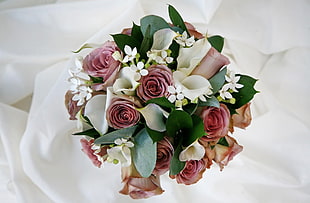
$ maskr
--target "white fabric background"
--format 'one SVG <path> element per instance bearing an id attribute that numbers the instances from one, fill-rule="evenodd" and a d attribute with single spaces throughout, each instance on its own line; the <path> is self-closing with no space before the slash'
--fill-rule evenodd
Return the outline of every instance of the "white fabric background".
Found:
<path id="1" fill-rule="evenodd" d="M 239 202 L 243 203 L 274 202 L 310 202 L 310 111 L 308 106 L 310 102 L 310 22 L 310 2 L 306 0 L 264 0 L 260 1 L 252 0 L 190 0 L 152 0 L 79 0 L 0 0 L 0 173 L 0 202 L 49 203 L 88 202 L 179 202 Z M 174 181 L 163 175 L 161 185 L 166 190 L 163 195 L 144 200 L 133 200 L 117 193 L 122 188 L 119 166 L 107 164 L 101 169 L 95 168 L 80 149 L 79 138 L 70 135 L 75 127 L 75 122 L 69 121 L 64 104 L 64 95 L 68 86 L 66 80 L 71 51 L 79 48 L 84 42 L 94 42 L 101 43 L 108 39 L 110 33 L 119 33 L 123 27 L 131 27 L 132 21 L 139 23 L 139 19 L 147 14 L 156 14 L 165 17 L 168 21 L 167 3 L 174 5 L 186 21 L 191 22 L 201 31 L 224 36 L 226 40 L 224 52 L 231 60 L 233 68 L 259 79 L 256 88 L 262 92 L 255 96 L 253 103 L 253 122 L 247 130 L 237 130 L 235 136 L 244 149 L 221 173 L 216 166 L 204 173 L 204 178 L 194 185 L 190 186 L 179 185 Z"/>

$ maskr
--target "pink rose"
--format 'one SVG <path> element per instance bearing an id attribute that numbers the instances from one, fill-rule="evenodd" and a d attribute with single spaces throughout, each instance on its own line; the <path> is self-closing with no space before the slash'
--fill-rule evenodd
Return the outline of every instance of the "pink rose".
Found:
<path id="1" fill-rule="evenodd" d="M 161 194 L 165 191 L 161 189 L 159 176 L 156 176 L 152 175 L 146 178 L 140 176 L 140 174 L 138 173 L 133 165 L 130 165 L 132 166 L 122 168 L 122 180 L 124 184 L 124 185 L 123 189 L 119 192 L 122 194 L 129 195 L 131 198 L 136 199 L 148 198 L 152 196 Z"/>
<path id="2" fill-rule="evenodd" d="M 238 127 L 244 129 L 250 125 L 252 119 L 250 107 L 250 103 L 248 103 L 237 109 L 236 110 L 237 114 L 233 114 L 232 117 L 232 125 L 236 127 Z"/>
<path id="3" fill-rule="evenodd" d="M 94 144 L 94 139 L 92 139 L 88 140 L 83 138 L 83 139 L 80 140 L 80 142 L 82 146 L 82 150 L 90 159 L 95 166 L 99 168 L 102 164 L 102 161 L 98 158 L 100 157 L 104 157 L 107 153 L 107 147 L 102 147 L 100 151 L 98 152 L 95 151 L 92 147 Z"/>
<path id="4" fill-rule="evenodd" d="M 228 65 L 230 63 L 228 58 L 217 51 L 215 48 L 211 47 L 209 51 L 207 53 L 202 59 L 197 67 L 193 70 L 191 74 L 194 75 L 200 75 L 206 78 L 207 79 L 209 79 L 217 73 L 224 65 Z"/>
<path id="5" fill-rule="evenodd" d="M 213 141 L 218 139 L 227 135 L 229 129 L 230 119 L 230 114 L 229 110 L 226 106 L 225 104 L 220 104 L 220 108 L 209 106 L 204 108 L 201 113 L 200 116 L 203 121 L 204 125 L 204 128 L 207 134 L 199 139 L 203 142 Z"/>
<path id="6" fill-rule="evenodd" d="M 106 113 L 106 118 L 109 126 L 118 129 L 130 127 L 136 125 L 140 120 L 140 113 L 134 108 L 141 108 L 139 101 L 138 101 L 133 97 L 127 96 L 124 96 L 120 97 L 116 97 L 111 100 L 111 105 L 107 108 Z"/>
<path id="7" fill-rule="evenodd" d="M 149 73 L 148 74 L 148 75 L 142 77 L 139 82 L 142 83 L 138 86 L 137 90 L 137 94 L 144 102 L 154 98 L 156 98 L 170 95 L 169 94 L 168 91 L 168 86 L 174 85 L 173 84 L 173 79 L 172 72 L 167 66 L 163 65 L 152 65 L 147 69 Z"/>
<path id="8" fill-rule="evenodd" d="M 243 150 L 243 147 L 238 144 L 235 139 L 229 136 L 227 136 L 225 137 L 229 145 L 229 147 L 223 145 L 217 144 L 214 146 L 215 156 L 214 161 L 220 166 L 221 170 L 228 164 L 228 162 L 232 160 L 234 156 L 235 156 Z"/>
<path id="9" fill-rule="evenodd" d="M 186 22 L 184 22 L 187 29 L 190 35 L 195 37 L 196 39 L 200 39 L 204 38 L 204 37 L 201 33 L 197 31 L 195 27 L 190 23 Z"/>
<path id="10" fill-rule="evenodd" d="M 107 41 L 101 47 L 94 50 L 88 55 L 85 58 L 83 62 L 83 68 L 88 75 L 95 77 L 102 77 L 103 79 L 103 84 L 98 84 L 94 86 L 95 90 L 106 90 L 107 87 L 112 85 L 114 82 L 119 71 L 120 67 L 120 62 L 115 60 L 112 56 L 112 54 L 116 51 L 120 51 L 120 50 L 113 41 Z"/>
<path id="11" fill-rule="evenodd" d="M 153 174 L 157 175 L 161 175 L 165 173 L 169 170 L 170 166 L 170 162 L 172 158 L 174 151 L 174 149 L 172 145 L 169 140 L 165 137 L 161 141 L 157 142 L 157 156 L 156 165 L 154 169 Z"/>
<path id="12" fill-rule="evenodd" d="M 194 160 L 186 161 L 186 163 L 184 169 L 178 174 L 174 176 L 171 175 L 170 177 L 174 179 L 175 177 L 177 182 L 177 183 L 182 184 L 188 185 L 193 184 L 197 182 L 202 178 L 203 172 L 204 172 L 206 168 L 206 164 L 203 158 L 202 160 Z"/>
<path id="13" fill-rule="evenodd" d="M 77 120 L 76 118 L 76 114 L 79 112 L 82 107 L 83 106 L 77 106 L 78 101 L 73 101 L 72 98 L 74 95 L 70 92 L 72 91 L 67 91 L 65 97 L 65 104 L 68 112 L 70 116 L 69 120 Z"/>

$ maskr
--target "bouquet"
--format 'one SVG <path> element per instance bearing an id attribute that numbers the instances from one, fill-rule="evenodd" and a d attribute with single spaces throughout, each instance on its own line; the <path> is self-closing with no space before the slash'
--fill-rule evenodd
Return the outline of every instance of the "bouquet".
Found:
<path id="1" fill-rule="evenodd" d="M 100 167 L 105 162 L 117 164 L 121 164 L 121 175 L 124 186 L 120 193 L 128 195 L 133 199 L 146 198 L 163 193 L 160 183 L 160 176 L 168 172 L 171 179 L 175 179 L 178 184 L 192 185 L 201 179 L 205 170 L 210 168 L 214 162 L 218 164 L 221 170 L 243 149 L 232 136 L 235 127 L 245 128 L 251 123 L 250 103 L 257 91 L 253 88 L 257 80 L 249 76 L 236 73 L 228 67 L 230 62 L 227 57 L 220 53 L 223 47 L 224 39 L 220 36 L 206 36 L 197 31 L 192 24 L 185 22 L 175 8 L 169 4 L 168 8 L 171 24 L 159 16 L 151 15 L 143 17 L 140 21 L 140 25 L 133 24 L 132 28 L 126 28 L 119 34 L 112 35 L 113 40 L 107 41 L 100 45 L 86 44 L 79 49 L 74 57 L 74 62 L 69 69 L 70 75 L 69 81 L 71 85 L 65 96 L 65 103 L 71 120 L 77 120 L 79 131 L 73 135 L 82 135 L 81 141 L 82 150 L 90 159 L 95 166 Z"/>

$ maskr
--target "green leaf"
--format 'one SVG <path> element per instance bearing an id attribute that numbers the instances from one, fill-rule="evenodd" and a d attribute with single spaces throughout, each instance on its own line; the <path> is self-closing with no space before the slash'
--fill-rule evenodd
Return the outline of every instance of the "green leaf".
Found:
<path id="1" fill-rule="evenodd" d="M 257 81 L 257 80 L 249 76 L 245 75 L 237 74 L 237 76 L 240 76 L 240 80 L 238 82 L 239 84 L 243 84 L 244 86 L 240 89 L 238 89 L 238 92 L 236 92 L 232 93 L 233 98 L 237 99 L 236 100 L 235 104 L 227 104 L 229 108 L 237 109 L 244 105 L 245 104 L 251 101 L 256 93 L 259 91 L 255 90 L 254 86 Z"/>
<path id="2" fill-rule="evenodd" d="M 163 139 L 164 138 L 164 134 L 163 132 L 159 132 L 151 129 L 146 126 L 145 127 L 147 131 L 147 132 L 153 141 L 153 142 L 157 142 Z"/>
<path id="3" fill-rule="evenodd" d="M 183 146 L 188 146 L 194 142 L 196 140 L 200 138 L 206 134 L 205 130 L 204 129 L 204 124 L 202 120 L 199 116 L 195 115 L 192 115 L 193 127 L 186 132 L 186 136 L 184 136 Z"/>
<path id="4" fill-rule="evenodd" d="M 127 138 L 132 136 L 136 130 L 137 129 L 137 125 L 135 126 L 134 126 L 117 130 L 113 131 L 102 136 L 96 139 L 94 143 L 97 144 L 101 144 L 106 145 L 114 143 L 114 141 L 118 138 Z"/>
<path id="5" fill-rule="evenodd" d="M 143 34 L 142 34 L 140 26 L 139 26 L 134 23 L 133 24 L 132 30 L 131 32 L 131 36 L 140 42 L 142 42 L 143 38 Z"/>
<path id="6" fill-rule="evenodd" d="M 135 38 L 131 36 L 123 34 L 116 34 L 111 36 L 113 37 L 113 38 L 118 47 L 124 52 L 124 48 L 126 44 L 127 45 L 131 47 L 133 49 L 135 46 L 138 50 L 140 46 L 140 42 Z"/>
<path id="7" fill-rule="evenodd" d="M 188 104 L 184 106 L 183 105 L 183 110 L 187 112 L 187 113 L 191 115 L 194 114 L 197 109 L 198 105 L 199 104 L 194 103 L 190 103 Z"/>
<path id="8" fill-rule="evenodd" d="M 180 141 L 174 152 L 173 156 L 170 163 L 170 169 L 169 174 L 172 175 L 176 175 L 182 171 L 186 163 L 187 162 L 183 162 L 179 160 L 179 154 L 181 153 L 182 149 L 182 143 L 181 141 L 183 140 L 180 140 Z"/>
<path id="9" fill-rule="evenodd" d="M 134 138 L 134 148 L 132 148 L 132 152 L 133 162 L 137 170 L 142 177 L 149 177 L 155 167 L 157 156 L 157 145 L 155 141 L 155 144 L 148 134 L 146 129 L 144 127 Z"/>
<path id="10" fill-rule="evenodd" d="M 215 96 L 211 96 L 209 99 L 208 97 L 206 102 L 204 102 L 200 100 L 199 102 L 199 106 L 211 106 L 219 108 L 220 106 L 220 104 L 218 100 Z"/>
<path id="11" fill-rule="evenodd" d="M 98 131 L 97 132 L 95 128 L 91 128 L 91 129 L 86 130 L 82 132 L 75 133 L 72 135 L 83 135 L 91 137 L 95 139 L 98 137 L 100 137 L 100 133 Z"/>
<path id="12" fill-rule="evenodd" d="M 218 144 L 228 147 L 229 147 L 229 143 L 227 141 L 225 137 L 221 137 L 217 143 Z"/>
<path id="13" fill-rule="evenodd" d="M 159 98 L 154 98 L 147 101 L 146 104 L 154 103 L 155 104 L 160 105 L 158 106 L 174 109 L 175 107 L 175 105 L 170 102 L 166 97 L 157 97 Z"/>
<path id="14" fill-rule="evenodd" d="M 149 51 L 152 46 L 153 40 L 152 35 L 150 33 L 151 26 L 149 24 L 148 26 L 145 33 L 143 40 L 141 44 L 140 50 L 139 52 L 141 56 L 141 58 L 147 59 L 147 51 Z"/>
<path id="15" fill-rule="evenodd" d="M 227 70 L 227 68 L 225 67 L 211 78 L 209 79 L 210 85 L 211 83 L 213 93 L 216 93 L 221 89 L 225 82 L 225 77 Z"/>
<path id="16" fill-rule="evenodd" d="M 185 31 L 188 33 L 189 36 L 189 32 L 188 32 L 185 24 L 181 16 L 178 12 L 173 6 L 169 5 L 168 8 L 169 16 L 171 21 L 173 25 L 178 27 L 182 29 L 182 32 L 179 33 L 182 34 L 184 30 Z"/>
<path id="17" fill-rule="evenodd" d="M 150 26 L 150 34 L 151 38 L 155 32 L 161 29 L 168 28 L 170 28 L 170 25 L 161 17 L 154 15 L 149 15 L 144 17 L 140 20 L 140 25 L 142 33 L 145 36 L 147 32 L 148 27 Z"/>
<path id="18" fill-rule="evenodd" d="M 212 36 L 208 38 L 208 40 L 212 46 L 213 47 L 219 52 L 221 52 L 223 48 L 224 44 L 224 38 L 218 35 L 214 35 L 216 36 Z"/>
<path id="19" fill-rule="evenodd" d="M 103 83 L 103 78 L 101 77 L 94 77 L 89 75 L 89 76 L 93 82 L 94 83 Z"/>
<path id="20" fill-rule="evenodd" d="M 180 110 L 175 110 L 171 112 L 166 122 L 166 125 L 168 136 L 174 137 L 176 134 L 185 129 L 188 129 L 193 127 L 193 122 L 191 117 L 187 112 Z"/>
<path id="21" fill-rule="evenodd" d="M 177 59 L 179 55 L 180 46 L 177 42 L 173 41 L 174 42 L 170 45 L 169 49 L 171 50 L 171 57 L 175 59 Z M 174 60 L 172 63 L 168 64 L 168 67 L 173 70 L 176 70 L 177 68 L 177 60 Z"/>

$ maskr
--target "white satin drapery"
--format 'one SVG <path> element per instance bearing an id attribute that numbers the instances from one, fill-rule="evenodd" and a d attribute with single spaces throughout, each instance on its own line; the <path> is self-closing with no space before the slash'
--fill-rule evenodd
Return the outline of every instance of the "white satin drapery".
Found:
<path id="1" fill-rule="evenodd" d="M 137 0 L 49 1 L 33 0 L 29 1 L 5 0 L 0 2 L 0 146 L 0 202 L 160 202 L 196 202 L 200 201 L 215 202 L 308 202 L 310 198 L 310 160 L 306 157 L 310 152 L 310 112 L 308 107 L 310 87 L 308 79 L 310 75 L 310 47 L 309 1 L 281 1 L 227 0 L 159 1 Z M 259 79 L 256 88 L 262 92 L 253 99 L 253 123 L 247 130 L 237 130 L 235 136 L 240 144 L 244 146 L 244 151 L 239 155 L 220 173 L 218 166 L 206 171 L 202 180 L 191 186 L 178 185 L 166 176 L 162 176 L 162 187 L 166 190 L 163 195 L 144 200 L 135 201 L 117 193 L 122 188 L 119 166 L 107 164 L 101 169 L 95 168 L 80 150 L 79 138 L 70 135 L 76 124 L 69 120 L 64 105 L 64 94 L 68 86 L 66 81 L 68 64 L 72 50 L 76 50 L 85 42 L 101 43 L 108 39 L 110 33 L 118 33 L 122 28 L 131 26 L 132 21 L 139 23 L 139 19 L 147 14 L 160 15 L 167 19 L 167 3 L 174 5 L 186 21 L 192 22 L 201 31 L 224 36 L 226 40 L 224 52 L 230 59 L 234 68 Z"/>

